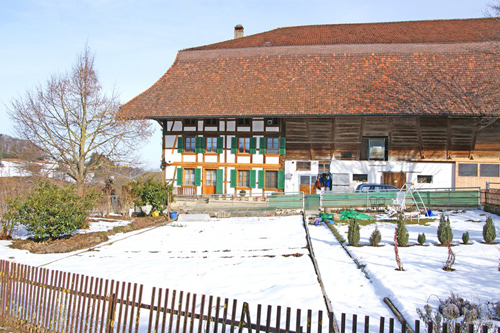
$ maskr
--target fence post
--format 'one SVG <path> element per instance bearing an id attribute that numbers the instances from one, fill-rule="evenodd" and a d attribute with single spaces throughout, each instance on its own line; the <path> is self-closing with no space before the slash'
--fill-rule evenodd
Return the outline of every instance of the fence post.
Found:
<path id="1" fill-rule="evenodd" d="M 106 325 L 106 333 L 110 333 L 113 332 L 114 328 L 114 320 L 116 304 L 117 300 L 116 295 L 114 292 L 111 296 L 109 305 L 108 309 L 108 313 Z"/>

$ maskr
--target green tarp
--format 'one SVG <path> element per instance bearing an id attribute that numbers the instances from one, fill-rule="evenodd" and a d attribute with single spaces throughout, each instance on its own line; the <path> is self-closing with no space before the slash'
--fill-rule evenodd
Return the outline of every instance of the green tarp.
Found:
<path id="1" fill-rule="evenodd" d="M 359 213 L 357 211 L 349 210 L 344 210 L 340 212 L 341 215 L 340 220 L 356 219 L 359 220 L 374 220 L 374 218 L 370 216 L 365 214 Z"/>

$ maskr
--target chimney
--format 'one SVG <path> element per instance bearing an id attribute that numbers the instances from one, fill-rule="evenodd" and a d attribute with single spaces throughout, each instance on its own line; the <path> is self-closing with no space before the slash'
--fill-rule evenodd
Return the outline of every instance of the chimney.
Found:
<path id="1" fill-rule="evenodd" d="M 239 37 L 244 37 L 244 29 L 242 25 L 240 24 L 239 24 L 234 27 L 234 39 L 241 38 Z"/>

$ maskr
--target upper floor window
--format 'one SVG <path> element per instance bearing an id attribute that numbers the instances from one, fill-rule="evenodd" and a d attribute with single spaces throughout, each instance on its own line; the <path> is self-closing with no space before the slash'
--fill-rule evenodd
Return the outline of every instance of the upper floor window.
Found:
<path id="1" fill-rule="evenodd" d="M 238 153 L 250 153 L 250 138 L 248 137 L 244 138 L 239 138 L 238 141 Z"/>
<path id="2" fill-rule="evenodd" d="M 238 118 L 237 120 L 237 124 L 240 125 L 250 125 L 251 121 L 251 119 L 249 118 Z"/>
<path id="3" fill-rule="evenodd" d="M 216 137 L 207 137 L 206 140 L 206 152 L 209 153 L 217 153 L 217 142 L 218 138 Z"/>
<path id="4" fill-rule="evenodd" d="M 300 171 L 310 171 L 311 169 L 311 163 L 309 162 L 297 162 L 297 170 Z"/>
<path id="5" fill-rule="evenodd" d="M 205 126 L 217 126 L 218 124 L 218 119 L 212 118 L 210 119 L 205 119 L 204 122 Z"/>
<path id="6" fill-rule="evenodd" d="M 188 118 L 190 119 L 185 119 L 183 120 L 184 126 L 195 126 L 197 120 L 193 118 Z"/>
<path id="7" fill-rule="evenodd" d="M 388 161 L 388 144 L 387 146 L 388 141 L 387 137 L 367 137 L 362 139 L 361 148 L 361 154 L 360 159 L 363 160 Z"/>
<path id="8" fill-rule="evenodd" d="M 265 121 L 266 125 L 278 125 L 278 118 L 266 118 Z"/>
<path id="9" fill-rule="evenodd" d="M 190 152 L 194 153 L 196 150 L 196 138 L 194 137 L 186 137 L 185 140 L 185 149 L 184 151 L 189 153 Z"/>
<path id="10" fill-rule="evenodd" d="M 267 138 L 267 154 L 278 154 L 279 150 L 279 138 Z"/>

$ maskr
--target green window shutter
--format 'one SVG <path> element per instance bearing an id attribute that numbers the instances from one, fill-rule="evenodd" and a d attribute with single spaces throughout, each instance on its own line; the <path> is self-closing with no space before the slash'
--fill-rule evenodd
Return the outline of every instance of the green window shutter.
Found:
<path id="1" fill-rule="evenodd" d="M 178 186 L 182 186 L 183 184 L 183 169 L 181 168 L 177 168 L 177 184 Z"/>
<path id="2" fill-rule="evenodd" d="M 231 140 L 231 153 L 233 154 L 237 154 L 238 150 L 238 138 L 236 137 L 232 137 Z"/>
<path id="3" fill-rule="evenodd" d="M 237 170 L 236 169 L 232 169 L 230 175 L 230 187 L 235 188 L 236 188 L 237 181 L 236 183 Z"/>
<path id="4" fill-rule="evenodd" d="M 278 173 L 278 189 L 284 189 L 284 170 L 279 170 Z"/>
<path id="5" fill-rule="evenodd" d="M 218 137 L 217 140 L 217 152 L 218 154 L 222 154 L 223 153 L 224 145 L 224 137 Z"/>
<path id="6" fill-rule="evenodd" d="M 251 137 L 250 140 L 250 154 L 256 154 L 257 144 L 257 138 L 255 137 Z"/>
<path id="7" fill-rule="evenodd" d="M 266 149 L 267 139 L 264 137 L 260 137 L 259 149 L 259 153 L 262 154 L 266 154 Z"/>
<path id="8" fill-rule="evenodd" d="M 265 170 L 259 170 L 258 173 L 258 188 L 263 189 L 265 186 Z"/>
<path id="9" fill-rule="evenodd" d="M 195 171 L 195 180 L 194 185 L 196 186 L 200 186 L 201 184 L 201 173 L 202 169 L 200 168 L 196 168 Z"/>
<path id="10" fill-rule="evenodd" d="M 216 174 L 216 194 L 223 194 L 223 169 L 217 169 Z"/>
<path id="11" fill-rule="evenodd" d="M 196 146 L 195 152 L 198 153 L 204 153 L 205 151 L 204 137 L 203 136 L 199 136 L 197 137 L 195 142 Z"/>
<path id="12" fill-rule="evenodd" d="M 255 188 L 256 186 L 256 170 L 250 170 L 249 180 L 250 184 L 250 188 Z"/>
<path id="13" fill-rule="evenodd" d="M 279 154 L 281 155 L 285 155 L 286 151 L 286 138 L 284 137 L 280 137 L 279 142 Z"/>
<path id="14" fill-rule="evenodd" d="M 184 138 L 181 136 L 179 136 L 177 140 L 178 147 L 177 149 L 178 153 L 183 153 L 184 151 Z"/>

